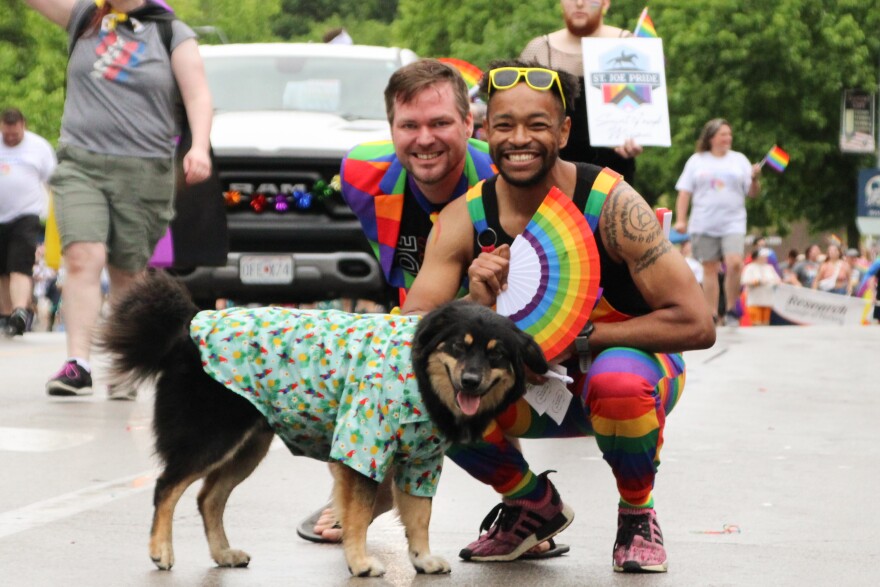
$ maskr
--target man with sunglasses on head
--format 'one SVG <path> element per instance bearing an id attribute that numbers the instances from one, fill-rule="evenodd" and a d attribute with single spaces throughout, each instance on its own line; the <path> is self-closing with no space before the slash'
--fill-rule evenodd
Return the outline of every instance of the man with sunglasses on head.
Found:
<path id="1" fill-rule="evenodd" d="M 585 162 L 608 167 L 622 174 L 626 182 L 633 184 L 636 166 L 635 159 L 644 149 L 631 138 L 617 148 L 593 147 L 590 142 L 587 120 L 587 110 L 585 94 L 582 45 L 581 40 L 586 37 L 604 37 L 615 38 L 632 36 L 630 32 L 604 23 L 604 17 L 610 7 L 611 0 L 559 0 L 566 26 L 562 29 L 532 39 L 521 52 L 520 59 L 526 61 L 535 61 L 544 67 L 569 73 L 577 77 L 581 92 L 568 106 L 573 121 L 568 143 L 561 151 L 560 155 L 565 160 L 573 162 Z"/>
<path id="2" fill-rule="evenodd" d="M 716 337 L 710 311 L 688 265 L 667 240 L 650 206 L 614 171 L 588 164 L 563 161 L 558 155 L 569 139 L 571 124 L 564 105 L 577 97 L 578 86 L 573 76 L 520 61 L 494 62 L 481 88 L 488 97 L 486 128 L 489 149 L 500 175 L 480 183 L 441 212 L 429 242 L 424 261 L 403 308 L 405 313 L 425 313 L 455 297 L 457 285 L 465 275 L 469 281 L 468 299 L 491 307 L 506 284 L 512 242 L 525 228 L 553 186 L 562 190 L 585 212 L 599 251 L 601 296 L 585 329 L 567 352 L 565 364 L 574 381 L 567 389 L 573 396 L 561 424 L 535 411 L 522 397 L 488 428 L 481 442 L 455 446 L 446 454 L 473 476 L 502 493 L 502 501 L 482 523 L 480 538 L 461 551 L 462 559 L 477 561 L 513 561 L 538 542 L 561 532 L 573 520 L 573 511 L 564 503 L 545 474 L 532 474 L 521 452 L 512 447 L 506 436 L 533 438 L 594 436 L 614 475 L 619 493 L 617 538 L 613 551 L 613 569 L 620 572 L 666 571 L 667 561 L 652 495 L 666 417 L 682 392 L 685 375 L 681 351 L 712 346 Z"/>

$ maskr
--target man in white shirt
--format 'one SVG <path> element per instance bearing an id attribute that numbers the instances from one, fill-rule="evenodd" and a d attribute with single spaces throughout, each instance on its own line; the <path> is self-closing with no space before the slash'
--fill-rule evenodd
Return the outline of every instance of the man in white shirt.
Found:
<path id="1" fill-rule="evenodd" d="M 45 186 L 55 167 L 56 161 L 53 149 L 45 139 L 27 130 L 25 116 L 16 108 L 8 108 L 0 114 L 0 128 L 4 140 L 0 144 L 0 313 L 5 334 L 12 336 L 22 335 L 27 328 L 32 304 L 33 284 L 32 276 L 36 248 L 44 231 L 39 218 L 47 212 L 47 194 Z"/>

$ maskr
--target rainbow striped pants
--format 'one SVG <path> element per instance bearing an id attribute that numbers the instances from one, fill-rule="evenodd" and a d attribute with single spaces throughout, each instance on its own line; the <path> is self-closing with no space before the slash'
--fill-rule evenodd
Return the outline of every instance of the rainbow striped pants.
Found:
<path id="1" fill-rule="evenodd" d="M 557 423 L 547 415 L 540 415 L 523 399 L 518 400 L 487 428 L 482 441 L 465 445 L 453 445 L 446 454 L 475 478 L 489 485 L 506 497 L 515 498 L 529 494 L 535 487 L 537 477 L 531 472 L 523 454 L 505 438 L 557 438 L 595 436 L 604 459 L 611 467 L 617 483 L 622 506 L 653 507 L 652 491 L 662 445 L 665 418 L 678 401 L 684 386 L 685 376 L 684 360 L 680 354 L 652 354 L 630 348 L 617 347 L 604 350 L 594 359 L 588 374 L 580 376 L 569 388 L 575 395 L 561 424 Z"/>

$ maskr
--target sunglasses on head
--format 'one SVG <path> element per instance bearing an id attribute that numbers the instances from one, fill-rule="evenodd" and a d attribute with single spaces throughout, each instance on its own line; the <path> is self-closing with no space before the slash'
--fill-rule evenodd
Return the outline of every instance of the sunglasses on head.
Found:
<path id="1" fill-rule="evenodd" d="M 530 88 L 539 91 L 546 91 L 551 90 L 555 81 L 564 109 L 566 108 L 566 102 L 558 72 L 549 69 L 530 67 L 523 68 L 513 67 L 502 67 L 490 70 L 489 75 L 489 95 L 493 89 L 502 90 L 510 89 L 523 79 Z"/>

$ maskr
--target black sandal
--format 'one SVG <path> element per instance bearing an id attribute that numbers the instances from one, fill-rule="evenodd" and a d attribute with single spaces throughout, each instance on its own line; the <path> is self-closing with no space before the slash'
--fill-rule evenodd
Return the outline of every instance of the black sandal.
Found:
<path id="1" fill-rule="evenodd" d="M 559 544 L 555 543 L 554 538 L 547 539 L 550 547 L 548 550 L 542 552 L 532 553 L 528 551 L 520 556 L 518 560 L 536 560 L 559 557 L 569 552 L 570 550 L 570 546 L 565 544 Z"/>
<path id="2" fill-rule="evenodd" d="M 314 512 L 300 523 L 296 530 L 298 536 L 308 541 L 326 544 L 336 544 L 341 543 L 341 540 L 332 540 L 325 538 L 314 531 L 315 526 L 323 513 L 325 509 L 332 507 L 332 503 L 328 503 Z M 338 521 L 331 527 L 337 529 L 342 528 Z"/>

